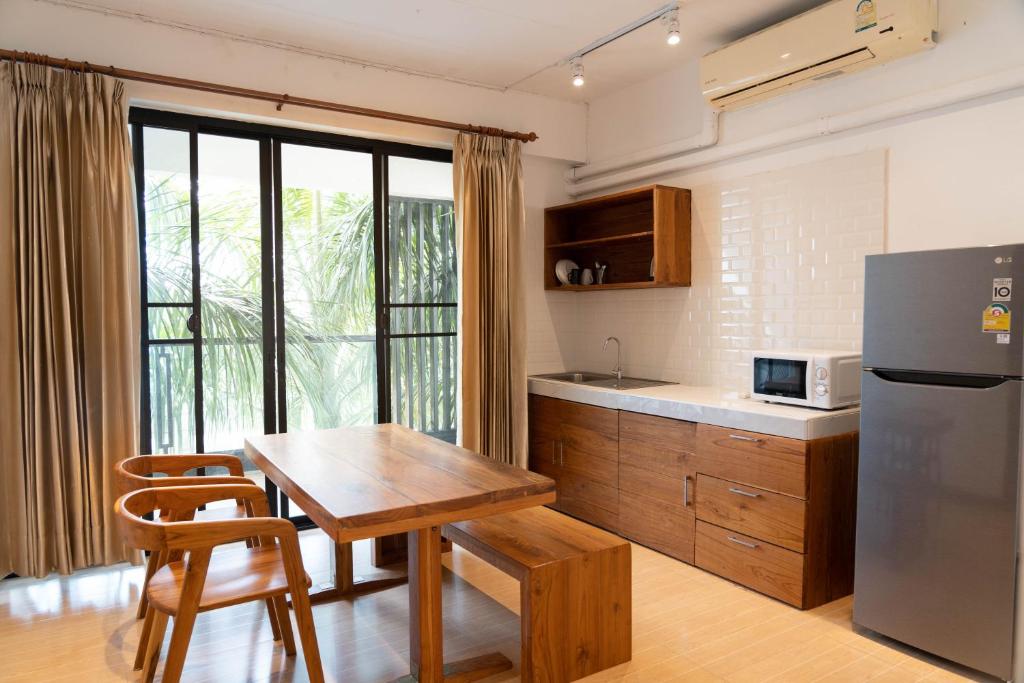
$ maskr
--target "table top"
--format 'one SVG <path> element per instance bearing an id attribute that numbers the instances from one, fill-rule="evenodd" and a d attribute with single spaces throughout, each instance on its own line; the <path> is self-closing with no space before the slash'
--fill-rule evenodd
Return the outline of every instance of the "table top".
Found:
<path id="1" fill-rule="evenodd" d="M 313 521 L 339 543 L 408 531 L 550 503 L 555 500 L 555 483 L 547 477 L 493 460 L 394 423 L 273 435 L 249 436 L 245 443 L 245 454 Z"/>

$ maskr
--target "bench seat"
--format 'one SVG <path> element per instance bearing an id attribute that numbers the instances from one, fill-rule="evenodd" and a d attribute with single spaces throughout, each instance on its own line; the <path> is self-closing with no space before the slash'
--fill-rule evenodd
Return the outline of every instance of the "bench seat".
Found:
<path id="1" fill-rule="evenodd" d="M 631 545 L 622 538 L 544 507 L 538 507 L 444 526 L 443 534 L 452 541 L 521 582 L 522 655 L 520 667 L 523 681 L 569 682 L 631 660 Z"/>

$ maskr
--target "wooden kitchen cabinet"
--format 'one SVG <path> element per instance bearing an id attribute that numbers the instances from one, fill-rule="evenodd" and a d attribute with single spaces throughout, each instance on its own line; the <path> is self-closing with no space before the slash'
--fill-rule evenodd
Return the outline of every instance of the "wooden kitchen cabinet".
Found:
<path id="1" fill-rule="evenodd" d="M 557 485 L 556 509 L 617 533 L 636 542 L 803 609 L 809 609 L 852 593 L 857 473 L 857 433 L 806 441 L 593 406 L 534 395 L 529 395 L 530 468 L 554 479 Z"/>
<path id="2" fill-rule="evenodd" d="M 557 500 L 551 507 L 610 530 L 617 530 L 619 509 L 618 411 L 594 406 L 534 395 L 529 395 L 529 469 L 550 477 L 556 481 Z"/>
<path id="3" fill-rule="evenodd" d="M 696 566 L 702 568 L 807 610 L 852 593 L 857 471 L 857 433 L 804 441 L 702 424 L 697 429 L 698 470 Z"/>
<path id="4" fill-rule="evenodd" d="M 545 209 L 545 288 L 566 291 L 584 291 L 689 286 L 691 281 L 691 190 L 659 185 L 651 185 Z M 608 266 L 603 284 L 563 284 L 556 278 L 555 265 L 562 259 L 572 260 L 581 268 L 591 268 L 596 261 Z"/>
<path id="5" fill-rule="evenodd" d="M 619 422 L 619 532 L 625 537 L 691 564 L 694 560 L 695 514 L 694 510 L 696 475 L 694 467 L 696 440 L 696 424 L 672 419 L 622 411 Z"/>

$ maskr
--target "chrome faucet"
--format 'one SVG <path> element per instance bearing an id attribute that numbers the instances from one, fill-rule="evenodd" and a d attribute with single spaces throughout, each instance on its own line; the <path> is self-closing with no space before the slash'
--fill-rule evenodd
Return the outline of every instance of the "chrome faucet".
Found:
<path id="1" fill-rule="evenodd" d="M 616 344 L 616 366 L 613 372 L 616 377 L 617 381 L 621 381 L 623 377 L 623 372 L 621 366 L 621 344 L 619 339 L 614 336 L 610 336 L 605 341 L 602 350 L 606 350 L 609 342 L 614 340 Z"/>

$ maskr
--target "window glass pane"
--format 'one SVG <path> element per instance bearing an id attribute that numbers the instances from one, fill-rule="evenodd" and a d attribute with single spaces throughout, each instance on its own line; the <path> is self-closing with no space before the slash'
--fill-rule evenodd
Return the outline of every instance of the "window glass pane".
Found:
<path id="1" fill-rule="evenodd" d="M 456 371 L 456 336 L 392 339 L 390 344 L 391 396 L 392 421 L 451 442 L 455 441 L 456 422 L 455 407 Z"/>
<path id="2" fill-rule="evenodd" d="M 372 158 L 370 154 L 283 143 L 281 147 L 283 225 L 282 251 L 286 352 L 287 427 L 289 431 L 374 423 L 377 415 L 375 262 Z"/>
<path id="3" fill-rule="evenodd" d="M 424 306 L 406 307 L 390 307 L 390 334 L 450 333 L 455 334 L 457 325 L 457 308 L 453 306 Z"/>
<path id="4" fill-rule="evenodd" d="M 147 294 L 149 302 L 188 303 L 192 301 L 192 272 L 189 161 L 189 137 L 187 132 L 146 127 L 143 137 L 145 165 L 144 171 L 147 275 Z"/>
<path id="5" fill-rule="evenodd" d="M 191 307 L 148 307 L 149 337 L 154 340 L 179 339 L 192 339 L 192 333 L 188 328 L 188 320 L 192 311 Z"/>
<path id="6" fill-rule="evenodd" d="M 456 259 L 451 164 L 398 157 L 388 159 L 389 187 L 389 247 L 390 301 L 396 303 L 454 303 L 457 299 Z"/>
<path id="7" fill-rule="evenodd" d="M 166 345 L 152 344 L 149 351 L 150 417 L 152 452 L 160 454 L 195 453 L 195 386 L 194 382 L 193 349 L 191 345 Z"/>
<path id="8" fill-rule="evenodd" d="M 200 282 L 202 303 L 204 448 L 208 452 L 219 451 L 240 452 L 247 434 L 264 433 L 264 422 L 261 266 L 261 211 L 259 143 L 254 140 L 200 134 L 198 138 L 198 179 Z"/>

